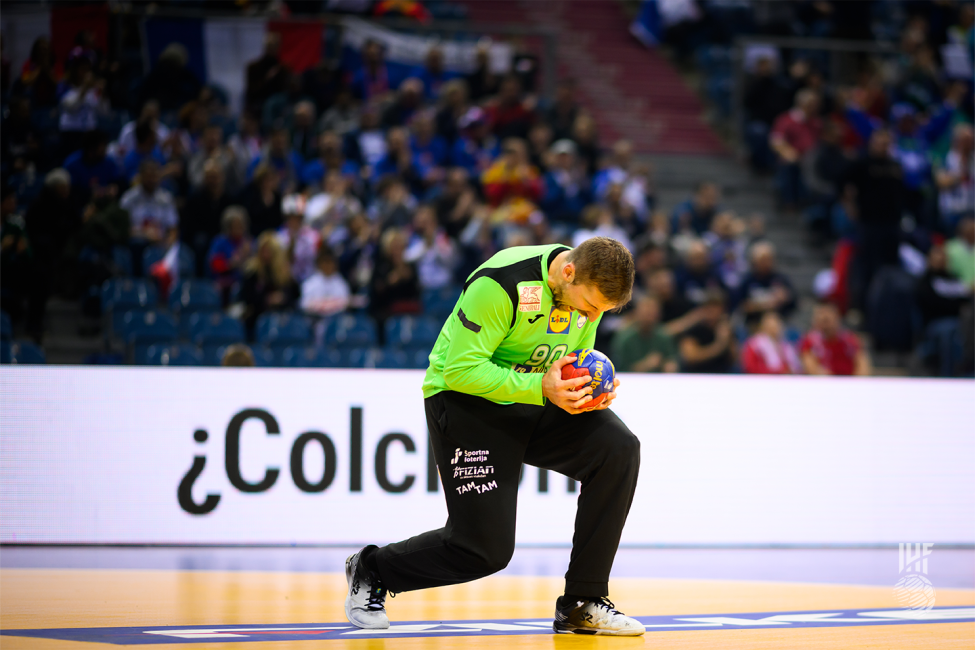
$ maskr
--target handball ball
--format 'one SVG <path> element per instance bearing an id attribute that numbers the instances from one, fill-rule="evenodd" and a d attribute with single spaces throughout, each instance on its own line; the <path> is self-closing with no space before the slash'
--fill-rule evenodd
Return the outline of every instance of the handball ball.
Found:
<path id="1" fill-rule="evenodd" d="M 588 375 L 591 379 L 589 384 L 592 389 L 592 400 L 586 404 L 586 408 L 599 405 L 604 399 L 606 394 L 614 390 L 615 369 L 609 358 L 599 351 L 592 349 L 580 349 L 570 353 L 576 357 L 575 361 L 562 367 L 562 380 Z"/>

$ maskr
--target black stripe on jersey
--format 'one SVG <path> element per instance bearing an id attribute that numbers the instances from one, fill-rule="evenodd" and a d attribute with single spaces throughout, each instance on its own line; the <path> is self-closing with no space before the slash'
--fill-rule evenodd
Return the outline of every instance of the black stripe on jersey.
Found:
<path id="1" fill-rule="evenodd" d="M 485 268 L 478 271 L 468 278 L 464 285 L 464 292 L 475 281 L 482 277 L 487 277 L 495 281 L 507 294 L 511 300 L 513 309 L 511 322 L 509 327 L 514 327 L 518 311 L 518 305 L 519 297 L 517 289 L 517 285 L 522 282 L 540 282 L 543 278 L 541 268 L 541 254 L 503 267 Z M 550 267 L 552 262 L 558 254 L 571 248 L 562 247 L 551 250 L 545 264 Z"/>
<path id="2" fill-rule="evenodd" d="M 482 328 L 482 326 L 468 319 L 464 313 L 462 309 L 458 309 L 458 316 L 464 327 L 470 330 L 476 334 L 480 332 Z"/>

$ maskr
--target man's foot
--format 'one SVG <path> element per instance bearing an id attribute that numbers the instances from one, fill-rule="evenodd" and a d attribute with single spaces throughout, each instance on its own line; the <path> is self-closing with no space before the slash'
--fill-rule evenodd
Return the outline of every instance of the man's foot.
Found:
<path id="1" fill-rule="evenodd" d="M 553 630 L 558 633 L 569 634 L 636 636 L 645 634 L 645 628 L 640 622 L 617 611 L 611 601 L 606 597 L 577 599 L 568 599 L 564 596 L 557 600 Z"/>
<path id="2" fill-rule="evenodd" d="M 345 603 L 345 612 L 348 619 L 355 626 L 366 629 L 385 629 L 390 627 L 384 606 L 387 591 L 376 573 L 372 572 L 359 561 L 364 548 L 347 559 L 345 568 L 349 589 Z"/>

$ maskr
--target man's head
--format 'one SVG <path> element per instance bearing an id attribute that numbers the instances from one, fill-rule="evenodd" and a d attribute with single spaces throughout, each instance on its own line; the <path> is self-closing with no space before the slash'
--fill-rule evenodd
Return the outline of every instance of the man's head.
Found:
<path id="1" fill-rule="evenodd" d="M 735 224 L 736 220 L 734 212 L 727 209 L 716 214 L 712 220 L 711 227 L 711 231 L 720 238 L 725 239 L 730 239 L 734 237 L 735 233 Z"/>
<path id="2" fill-rule="evenodd" d="M 819 96 L 815 91 L 808 89 L 803 89 L 796 94 L 795 101 L 795 107 L 802 111 L 807 118 L 813 117 L 818 113 L 819 107 Z"/>
<path id="3" fill-rule="evenodd" d="M 511 137 L 504 140 L 502 146 L 502 156 L 506 164 L 512 167 L 524 164 L 528 162 L 527 148 L 523 139 Z"/>
<path id="4" fill-rule="evenodd" d="M 626 305 L 631 297 L 635 272 L 632 255 L 622 244 L 615 240 L 604 237 L 594 237 L 568 252 L 561 269 L 556 269 L 552 281 L 553 301 L 556 307 L 568 311 L 577 311 L 593 322 L 604 312 L 617 309 Z"/>
<path id="5" fill-rule="evenodd" d="M 465 168 L 461 167 L 452 167 L 447 173 L 444 194 L 453 197 L 461 196 L 459 195 L 469 188 L 469 174 Z"/>
<path id="6" fill-rule="evenodd" d="M 279 125 L 272 128 L 269 135 L 269 150 L 271 154 L 276 157 L 282 157 L 287 154 L 288 146 L 288 131 L 282 126 Z"/>
<path id="7" fill-rule="evenodd" d="M 422 204 L 417 209 L 413 218 L 413 227 L 415 232 L 422 236 L 433 236 L 436 232 L 438 228 L 438 223 L 436 213 L 432 205 L 428 204 Z"/>
<path id="8" fill-rule="evenodd" d="M 811 325 L 813 330 L 817 331 L 827 338 L 833 338 L 839 333 L 841 324 L 839 312 L 837 308 L 833 303 L 827 302 L 823 302 L 816 305 L 813 312 Z"/>
<path id="9" fill-rule="evenodd" d="M 695 239 L 689 244 L 685 253 L 685 262 L 687 269 L 695 273 L 706 273 L 710 266 L 708 246 L 703 240 Z"/>
<path id="10" fill-rule="evenodd" d="M 709 182 L 701 182 L 696 187 L 693 200 L 697 208 L 702 211 L 709 211 L 715 209 L 720 199 L 720 189 L 715 183 Z"/>
<path id="11" fill-rule="evenodd" d="M 306 100 L 302 100 L 296 104 L 293 113 L 293 127 L 297 129 L 307 129 L 312 127 L 314 123 L 316 115 L 316 109 L 313 102 Z"/>
<path id="12" fill-rule="evenodd" d="M 775 270 L 775 250 L 771 243 L 765 242 L 758 242 L 752 247 L 751 254 L 751 259 L 752 269 L 755 274 L 763 276 L 770 274 Z"/>
<path id="13" fill-rule="evenodd" d="M 318 136 L 318 144 L 320 155 L 333 155 L 341 152 L 341 138 L 335 131 L 329 130 L 325 130 Z"/>
<path id="14" fill-rule="evenodd" d="M 280 34 L 273 32 L 267 32 L 264 41 L 264 55 L 273 58 L 277 58 L 279 53 L 280 45 Z"/>
<path id="15" fill-rule="evenodd" d="M 952 149 L 959 152 L 964 156 L 970 156 L 975 148 L 975 137 L 972 126 L 968 124 L 962 123 L 955 126 L 952 133 Z"/>
<path id="16" fill-rule="evenodd" d="M 622 169 L 628 169 L 632 160 L 633 150 L 633 146 L 631 141 L 626 139 L 622 139 L 613 144 L 613 158 L 616 165 Z"/>
<path id="17" fill-rule="evenodd" d="M 975 216 L 968 215 L 964 217 L 959 221 L 956 232 L 958 238 L 965 242 L 970 246 L 975 245 Z"/>
<path id="18" fill-rule="evenodd" d="M 409 139 L 407 130 L 403 127 L 394 127 L 389 129 L 387 136 L 387 147 L 390 152 L 399 152 L 407 150 L 409 146 Z"/>
<path id="19" fill-rule="evenodd" d="M 644 332 L 649 332 L 659 322 L 661 309 L 659 299 L 652 295 L 648 295 L 639 299 L 634 310 L 634 317 L 637 327 Z"/>
<path id="20" fill-rule="evenodd" d="M 246 209 L 241 206 L 235 205 L 227 207 L 224 211 L 221 218 L 221 225 L 223 233 L 232 241 L 239 241 L 245 236 L 248 225 L 248 217 Z"/>
<path id="21" fill-rule="evenodd" d="M 500 86 L 499 94 L 499 98 L 502 104 L 513 104 L 520 101 L 522 89 L 521 81 L 517 75 L 513 74 L 508 74 L 503 80 Z"/>
<path id="22" fill-rule="evenodd" d="M 209 153 L 215 152 L 221 145 L 223 141 L 223 128 L 217 124 L 210 124 L 203 131 L 201 139 L 201 147 L 204 152 Z"/>
<path id="23" fill-rule="evenodd" d="M 63 168 L 56 168 L 48 173 L 45 177 L 44 182 L 45 187 L 62 199 L 67 199 L 70 194 L 71 177 L 68 171 Z"/>
<path id="24" fill-rule="evenodd" d="M 134 132 L 137 150 L 143 153 L 151 152 L 155 148 L 157 137 L 156 132 L 151 123 L 147 122 L 141 122 L 137 124 Z"/>
<path id="25" fill-rule="evenodd" d="M 210 194 L 214 196 L 219 196 L 223 193 L 225 186 L 225 174 L 222 165 L 215 159 L 209 159 L 204 163 L 203 170 L 203 185 Z"/>
<path id="26" fill-rule="evenodd" d="M 338 268 L 336 256 L 328 246 L 323 244 L 319 249 L 316 258 L 316 266 L 321 273 L 326 277 L 331 276 L 336 274 Z"/>
<path id="27" fill-rule="evenodd" d="M 947 268 L 947 258 L 944 247 L 941 245 L 933 245 L 929 251 L 927 258 L 927 265 L 930 270 L 936 272 L 945 272 Z"/>
<path id="28" fill-rule="evenodd" d="M 673 272 L 666 268 L 661 268 L 652 274 L 649 281 L 649 288 L 651 292 L 663 302 L 670 300 L 674 294 L 674 279 Z"/>
<path id="29" fill-rule="evenodd" d="M 771 77 L 775 72 L 775 60 L 770 56 L 760 56 L 756 61 L 754 74 L 759 77 Z"/>
<path id="30" fill-rule="evenodd" d="M 784 333 L 784 326 L 781 318 L 777 312 L 773 311 L 768 311 L 763 314 L 759 326 L 759 331 L 769 337 L 776 341 L 780 341 Z"/>
<path id="31" fill-rule="evenodd" d="M 868 144 L 868 152 L 870 156 L 881 158 L 889 157 L 889 153 L 892 142 L 891 133 L 887 130 L 882 128 L 874 131 L 871 135 Z"/>
<path id="32" fill-rule="evenodd" d="M 438 46 L 434 46 L 429 49 L 425 58 L 425 65 L 427 70 L 434 74 L 439 74 L 443 71 L 444 65 L 444 57 L 442 49 Z"/>
<path id="33" fill-rule="evenodd" d="M 364 44 L 361 53 L 364 62 L 369 65 L 375 65 L 381 63 L 383 59 L 383 47 L 377 40 L 369 39 Z"/>
<path id="34" fill-rule="evenodd" d="M 146 194 L 152 194 L 159 186 L 161 178 L 161 170 L 159 164 L 153 159 L 145 159 L 139 167 L 139 183 Z"/>
<path id="35" fill-rule="evenodd" d="M 706 291 L 704 302 L 701 305 L 703 321 L 711 327 L 715 327 L 725 316 L 725 311 L 726 299 L 724 293 L 721 289 L 710 289 Z"/>
<path id="36" fill-rule="evenodd" d="M 404 80 L 400 86 L 399 91 L 399 103 L 407 107 L 414 107 L 419 106 L 423 98 L 423 83 L 419 78 L 411 77 Z"/>
<path id="37" fill-rule="evenodd" d="M 426 143 L 434 137 L 436 128 L 435 121 L 435 116 L 432 111 L 424 110 L 416 113 L 410 122 L 410 128 L 415 137 L 422 143 Z"/>
<path id="38" fill-rule="evenodd" d="M 557 169 L 568 171 L 571 170 L 575 163 L 576 147 L 575 143 L 571 140 L 567 139 L 561 139 L 554 143 L 550 150 L 553 157 L 553 166 Z"/>

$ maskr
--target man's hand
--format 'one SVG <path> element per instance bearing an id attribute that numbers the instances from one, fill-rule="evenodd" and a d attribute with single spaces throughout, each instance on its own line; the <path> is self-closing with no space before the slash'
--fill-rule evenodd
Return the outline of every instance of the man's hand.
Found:
<path id="1" fill-rule="evenodd" d="M 556 360 L 542 378 L 542 392 L 544 397 L 570 414 L 577 414 L 585 411 L 584 407 L 587 402 L 591 401 L 592 388 L 587 385 L 592 379 L 588 376 L 577 377 L 569 380 L 562 380 L 562 368 L 576 360 L 576 355 L 569 355 Z"/>
<path id="2" fill-rule="evenodd" d="M 617 389 L 620 384 L 620 380 L 617 378 L 614 379 L 614 387 L 613 391 L 605 394 L 605 399 L 597 406 L 584 409 L 584 411 L 588 411 L 601 410 L 609 408 L 612 402 L 616 397 Z"/>

